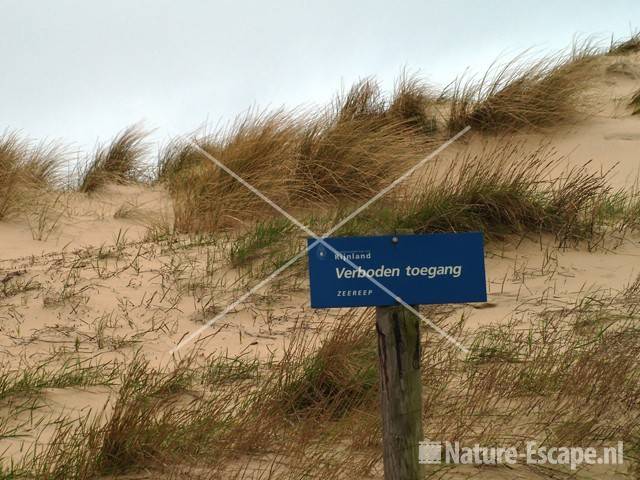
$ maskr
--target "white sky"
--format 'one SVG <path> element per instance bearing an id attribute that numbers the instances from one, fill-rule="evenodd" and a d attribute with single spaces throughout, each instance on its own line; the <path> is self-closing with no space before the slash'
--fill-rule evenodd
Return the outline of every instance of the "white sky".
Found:
<path id="1" fill-rule="evenodd" d="M 540 54 L 569 46 L 574 35 L 595 35 L 605 43 L 611 36 L 624 37 L 640 26 L 640 1 L 632 0 L 443 1 L 315 0 L 231 1 L 103 0 L 0 0 L 0 130 L 11 129 L 39 139 L 58 139 L 81 150 L 91 149 L 98 140 L 106 140 L 129 124 L 142 120 L 147 128 L 155 128 L 154 140 L 165 141 L 171 133 L 185 133 L 207 123 L 225 122 L 251 105 L 272 106 L 324 103 L 339 89 L 365 76 L 375 75 L 389 89 L 402 66 L 419 72 L 436 85 L 446 84 L 468 67 L 473 71 L 481 71 L 498 56 L 513 54 L 533 46 Z"/>

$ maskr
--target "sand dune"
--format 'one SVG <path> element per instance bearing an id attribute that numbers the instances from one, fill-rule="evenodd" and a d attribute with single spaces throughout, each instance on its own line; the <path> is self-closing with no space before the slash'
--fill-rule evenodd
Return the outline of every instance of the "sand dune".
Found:
<path id="1" fill-rule="evenodd" d="M 131 359 L 136 351 L 156 366 L 172 364 L 171 349 L 264 276 L 228 264 L 230 240 L 223 235 L 217 240 L 180 237 L 159 240 L 153 236 L 154 226 L 172 224 L 172 199 L 163 186 L 111 185 L 92 194 L 64 193 L 47 201 L 52 205 L 38 241 L 37 211 L 10 220 L 0 222 L 0 354 L 5 369 L 23 368 L 48 358 L 70 356 L 103 361 Z M 485 305 L 464 305 L 449 309 L 442 325 L 452 325 L 463 315 L 470 330 L 518 321 L 524 327 L 533 315 L 551 307 L 571 305 L 589 293 L 622 291 L 640 276 L 640 236 L 631 233 L 619 238 L 614 233 L 596 245 L 581 244 L 560 248 L 552 235 L 491 242 L 487 248 L 486 263 L 490 302 Z M 561 175 L 564 170 L 585 165 L 592 171 L 611 171 L 608 178 L 612 188 L 631 191 L 637 187 L 640 176 L 640 117 L 632 115 L 627 105 L 631 95 L 640 88 L 640 54 L 601 57 L 594 72 L 586 118 L 573 125 L 554 128 L 544 132 L 513 134 L 511 140 L 520 140 L 534 148 L 547 141 L 565 162 L 550 175 Z M 219 354 L 267 360 L 280 357 L 290 341 L 291 332 L 300 327 L 325 336 L 341 312 L 310 309 L 305 275 L 275 284 L 253 296 L 210 328 L 197 343 L 200 355 Z M 46 388 L 39 400 L 42 407 L 36 414 L 46 418 L 84 416 L 90 410 L 99 412 L 113 391 L 107 385 L 72 388 Z M 505 137 L 473 134 L 438 159 L 441 170 L 454 155 L 481 149 L 483 145 L 505 141 Z M 4 438 L 0 435 L 0 451 L 7 447 L 5 456 L 19 459 L 22 445 L 29 445 L 36 435 L 44 443 L 54 430 L 52 426 L 37 434 L 34 427 L 26 437 Z M 462 468 L 448 478 L 514 478 L 510 472 Z M 17 425 L 34 413 L 27 409 L 10 419 Z M 593 478 L 613 478 L 614 471 L 593 470 Z M 543 478 L 532 471 L 521 471 L 518 478 Z"/>

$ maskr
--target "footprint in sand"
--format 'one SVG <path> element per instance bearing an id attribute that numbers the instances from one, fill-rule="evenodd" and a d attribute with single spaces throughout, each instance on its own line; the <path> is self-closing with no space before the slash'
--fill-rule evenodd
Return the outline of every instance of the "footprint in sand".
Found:
<path id="1" fill-rule="evenodd" d="M 630 132 L 626 133 L 619 133 L 605 134 L 604 137 L 605 140 L 616 140 L 633 141 L 640 140 L 640 133 L 633 133 Z"/>

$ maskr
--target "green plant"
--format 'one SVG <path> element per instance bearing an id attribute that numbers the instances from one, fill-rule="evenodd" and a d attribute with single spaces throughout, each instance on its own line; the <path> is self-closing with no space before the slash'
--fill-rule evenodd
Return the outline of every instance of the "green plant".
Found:
<path id="1" fill-rule="evenodd" d="M 259 222 L 247 232 L 242 234 L 232 242 L 229 252 L 229 258 L 233 266 L 241 266 L 255 259 L 258 254 L 266 248 L 271 247 L 292 233 L 295 228 L 288 219 L 282 218 L 274 218 L 276 219 Z"/>
<path id="2" fill-rule="evenodd" d="M 38 395 L 48 388 L 86 387 L 96 385 L 113 385 L 118 374 L 118 365 L 109 363 L 98 363 L 92 360 L 69 359 L 60 364 L 52 360 L 34 365 L 22 365 L 18 368 L 5 367 L 0 373 L 0 402 L 15 397 L 21 397 Z"/>

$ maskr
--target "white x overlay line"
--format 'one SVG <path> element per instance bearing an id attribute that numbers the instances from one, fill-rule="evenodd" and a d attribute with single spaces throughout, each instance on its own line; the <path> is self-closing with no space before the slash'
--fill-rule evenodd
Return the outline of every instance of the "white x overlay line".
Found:
<path id="1" fill-rule="evenodd" d="M 412 174 L 424 164 L 432 159 L 469 131 L 471 127 L 467 126 L 449 139 L 387 186 L 325 233 L 320 237 L 306 226 L 229 168 L 202 148 L 194 140 L 181 136 L 184 140 L 188 142 L 207 158 L 267 203 L 315 240 L 308 248 L 302 250 L 260 282 L 228 306 L 221 312 L 192 333 L 182 339 L 169 353 L 173 354 L 191 342 L 217 321 L 226 315 L 250 296 L 267 284 L 292 265 L 309 251 L 321 244 L 335 255 L 341 253 L 324 240 L 344 225 Z M 465 353 L 469 353 L 469 349 L 437 325 L 422 315 L 413 307 L 372 277 L 365 277 L 377 287 L 411 312 L 449 341 Z M 343 261 L 353 268 L 357 269 L 360 267 L 348 259 L 342 257 Z"/>

